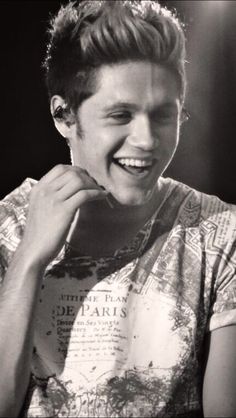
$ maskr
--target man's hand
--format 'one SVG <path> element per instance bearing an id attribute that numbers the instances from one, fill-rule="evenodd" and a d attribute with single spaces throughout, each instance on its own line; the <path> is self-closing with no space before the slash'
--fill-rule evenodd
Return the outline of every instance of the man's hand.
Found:
<path id="1" fill-rule="evenodd" d="M 78 167 L 66 165 L 57 165 L 38 182 L 32 189 L 25 231 L 21 244 L 28 257 L 41 267 L 46 268 L 50 261 L 56 256 L 63 246 L 76 212 L 81 205 L 92 200 L 103 199 L 107 196 L 107 192 L 102 189 L 89 175 L 86 171 Z"/>

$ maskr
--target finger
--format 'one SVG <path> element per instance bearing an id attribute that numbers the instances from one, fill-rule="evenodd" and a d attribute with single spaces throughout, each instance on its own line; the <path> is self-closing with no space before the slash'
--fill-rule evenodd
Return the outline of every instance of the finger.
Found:
<path id="1" fill-rule="evenodd" d="M 70 165 L 59 164 L 54 167 L 40 179 L 40 183 L 43 184 L 48 184 L 57 179 L 61 176 L 65 174 L 71 167 Z"/>
<path id="2" fill-rule="evenodd" d="M 99 186 L 90 180 L 86 179 L 88 181 L 83 181 L 83 179 L 79 178 L 80 179 L 76 179 L 76 181 L 72 181 L 72 180 L 63 187 L 58 191 L 57 192 L 57 196 L 60 200 L 64 201 L 69 199 L 77 193 L 84 191 L 92 191 L 101 192 L 106 195 L 109 193 L 103 189 Z"/>
<path id="3" fill-rule="evenodd" d="M 97 183 L 90 177 L 86 171 L 82 169 L 77 167 L 75 170 L 75 168 L 69 169 L 63 174 L 52 181 L 50 182 L 50 186 L 53 190 L 58 191 L 66 189 L 77 187 L 79 191 L 79 189 L 88 188 L 92 188 L 96 187 Z"/>
<path id="4" fill-rule="evenodd" d="M 57 195 L 61 200 L 65 200 L 69 198 L 79 191 L 82 190 L 93 189 L 102 190 L 94 180 L 83 170 L 78 170 L 71 170 L 69 171 L 59 178 L 54 180 L 53 185 L 53 189 L 56 190 Z M 51 182 L 50 186 L 53 184 Z"/>

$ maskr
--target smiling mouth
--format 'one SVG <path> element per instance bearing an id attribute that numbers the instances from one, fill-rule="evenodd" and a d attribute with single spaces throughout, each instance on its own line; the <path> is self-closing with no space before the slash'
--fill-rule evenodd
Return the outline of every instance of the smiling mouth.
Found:
<path id="1" fill-rule="evenodd" d="M 143 176 L 149 173 L 152 168 L 154 164 L 154 160 L 137 159 L 131 158 L 119 158 L 115 159 L 114 157 L 113 162 L 125 171 L 129 173 L 130 174 L 137 175 L 141 175 Z"/>

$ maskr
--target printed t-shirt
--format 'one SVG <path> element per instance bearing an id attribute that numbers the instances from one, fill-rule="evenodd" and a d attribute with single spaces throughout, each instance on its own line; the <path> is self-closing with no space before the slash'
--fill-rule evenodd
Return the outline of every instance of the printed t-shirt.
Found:
<path id="1" fill-rule="evenodd" d="M 40 293 L 35 332 L 31 379 L 22 414 L 28 417 L 172 417 L 176 416 L 199 417 L 202 413 L 201 393 L 202 389 L 202 357 L 203 341 L 207 332 L 236 323 L 236 263 L 235 246 L 236 224 L 236 207 L 222 202 L 216 197 L 201 193 L 173 180 L 160 178 L 168 191 L 161 207 L 127 246 L 115 252 L 114 256 L 94 258 L 79 253 L 66 243 L 59 255 L 47 268 Z M 28 178 L 24 183 L 1 202 L 0 219 L 0 266 L 2 279 L 23 233 L 30 193 L 35 181 Z"/>

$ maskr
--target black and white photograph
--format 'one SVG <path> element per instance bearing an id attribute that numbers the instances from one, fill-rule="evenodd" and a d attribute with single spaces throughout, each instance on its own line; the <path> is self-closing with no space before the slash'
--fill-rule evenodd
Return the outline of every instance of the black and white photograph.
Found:
<path id="1" fill-rule="evenodd" d="M 0 417 L 157 418 L 187 418 L 236 417 L 236 68 L 236 2 L 228 0 L 74 0 L 2 0 L 1 5 L 1 58 L 0 247 Z"/>

